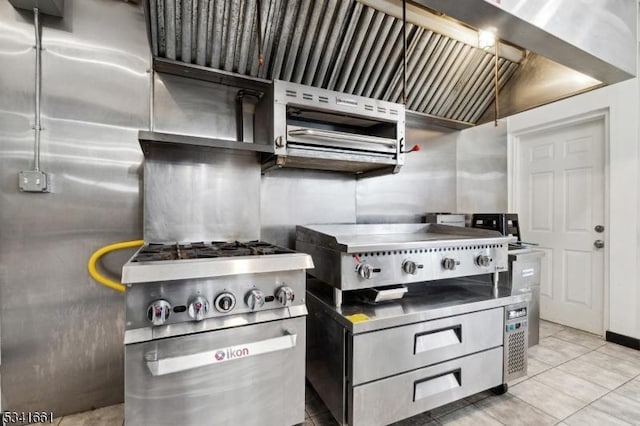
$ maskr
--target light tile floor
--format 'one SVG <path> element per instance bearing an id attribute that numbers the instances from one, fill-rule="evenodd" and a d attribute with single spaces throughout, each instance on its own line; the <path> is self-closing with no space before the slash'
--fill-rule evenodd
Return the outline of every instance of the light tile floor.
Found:
<path id="1" fill-rule="evenodd" d="M 640 425 L 640 352 L 607 342 L 597 336 L 542 320 L 540 330 L 540 343 L 529 351 L 528 376 L 509 383 L 509 392 L 498 397 L 487 391 L 408 419 L 398 423 L 393 426 L 448 425 L 470 425 L 474 426 L 493 425 L 567 425 L 571 426 L 608 425 Z M 103 426 L 119 425 L 123 423 L 123 404 L 54 419 L 53 425 L 58 426 Z M 312 388 L 308 384 L 306 396 L 306 413 L 305 426 L 333 426 L 337 424 Z"/>

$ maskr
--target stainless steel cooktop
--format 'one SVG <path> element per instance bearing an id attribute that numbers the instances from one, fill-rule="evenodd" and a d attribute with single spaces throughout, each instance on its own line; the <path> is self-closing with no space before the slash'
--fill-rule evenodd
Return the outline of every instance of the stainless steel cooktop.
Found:
<path id="1" fill-rule="evenodd" d="M 244 274 L 261 273 L 313 268 L 310 256 L 282 247 L 258 240 L 243 242 L 223 242 L 217 241 L 209 242 L 147 243 L 123 266 L 122 279 L 123 284 L 146 283 L 150 282 L 180 280 L 198 278 L 208 278 Z"/>
<path id="2" fill-rule="evenodd" d="M 280 254 L 295 253 L 293 250 L 281 247 L 266 242 L 256 241 L 241 242 L 237 241 L 231 242 L 222 242 L 218 241 L 208 242 L 177 243 L 173 244 L 157 243 L 149 243 L 142 247 L 131 260 L 133 262 L 142 262 L 187 259 L 215 258 L 224 257 L 247 256 Z"/>

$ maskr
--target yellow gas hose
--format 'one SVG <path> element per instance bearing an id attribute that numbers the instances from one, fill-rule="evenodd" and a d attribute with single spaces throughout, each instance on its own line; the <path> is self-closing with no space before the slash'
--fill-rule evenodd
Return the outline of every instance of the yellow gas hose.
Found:
<path id="1" fill-rule="evenodd" d="M 90 258 L 87 265 L 90 276 L 99 283 L 107 287 L 120 292 L 125 292 L 126 287 L 121 283 L 116 282 L 100 274 L 97 270 L 96 265 L 99 259 L 104 255 L 113 251 L 123 249 L 142 246 L 144 244 L 144 240 L 133 240 L 113 244 L 102 247 L 93 253 Z"/>

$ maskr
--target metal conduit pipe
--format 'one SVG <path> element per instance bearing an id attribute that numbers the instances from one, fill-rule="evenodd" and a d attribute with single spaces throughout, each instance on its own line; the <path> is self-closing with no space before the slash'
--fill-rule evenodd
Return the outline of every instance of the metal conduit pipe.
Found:
<path id="1" fill-rule="evenodd" d="M 40 33 L 39 10 L 38 8 L 34 8 L 34 21 L 36 45 L 35 88 L 35 123 L 34 127 L 35 133 L 34 160 L 34 171 L 40 171 L 40 135 L 41 127 L 40 112 L 41 90 L 41 37 Z"/>
<path id="2" fill-rule="evenodd" d="M 18 173 L 18 184 L 19 190 L 23 192 L 44 193 L 49 192 L 49 187 L 47 183 L 47 176 L 40 168 L 40 139 L 42 127 L 41 124 L 41 85 L 42 81 L 41 60 L 41 53 L 42 49 L 41 42 L 40 19 L 40 11 L 37 7 L 33 9 L 34 17 L 35 39 L 36 42 L 35 47 L 36 58 L 35 67 L 35 115 L 33 128 L 34 130 L 34 161 L 33 168 L 29 170 L 23 170 Z"/>

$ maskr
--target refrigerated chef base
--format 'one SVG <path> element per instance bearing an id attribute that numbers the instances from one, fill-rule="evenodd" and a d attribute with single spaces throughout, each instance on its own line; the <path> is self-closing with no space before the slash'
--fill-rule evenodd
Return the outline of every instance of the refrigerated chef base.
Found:
<path id="1" fill-rule="evenodd" d="M 506 313 L 526 312 L 529 295 L 514 295 L 504 292 L 495 293 L 491 286 L 460 286 L 455 279 L 410 286 L 408 295 L 399 301 L 370 305 L 351 300 L 348 292 L 341 307 L 334 307 L 331 302 L 331 288 L 318 280 L 307 280 L 307 287 L 307 377 L 339 424 L 357 426 L 386 425 L 503 384 L 508 379 L 520 377 L 526 373 L 526 317 L 516 316 L 506 318 Z M 505 368 L 504 359 L 511 360 L 514 355 L 513 342 L 505 343 L 512 334 L 522 334 L 524 339 L 519 351 L 523 356 L 520 369 Z"/>

